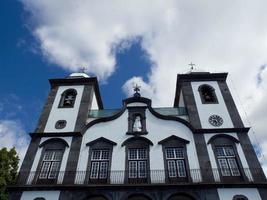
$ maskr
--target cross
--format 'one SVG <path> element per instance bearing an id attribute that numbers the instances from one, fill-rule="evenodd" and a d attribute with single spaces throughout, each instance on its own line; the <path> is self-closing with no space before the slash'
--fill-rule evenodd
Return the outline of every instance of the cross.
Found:
<path id="1" fill-rule="evenodd" d="M 81 73 L 85 73 L 87 69 L 86 67 L 81 67 L 80 70 Z"/>
<path id="2" fill-rule="evenodd" d="M 190 70 L 192 71 L 194 69 L 195 63 L 194 65 L 191 61 L 191 63 L 187 65 L 191 66 Z"/>
<path id="3" fill-rule="evenodd" d="M 139 93 L 140 91 L 141 86 L 138 86 L 137 84 L 133 87 L 135 92 L 135 93 Z"/>

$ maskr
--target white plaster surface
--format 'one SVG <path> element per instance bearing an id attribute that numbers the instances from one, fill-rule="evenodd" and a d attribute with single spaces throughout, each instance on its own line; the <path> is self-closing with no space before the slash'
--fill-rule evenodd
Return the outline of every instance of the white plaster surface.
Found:
<path id="1" fill-rule="evenodd" d="M 38 197 L 42 197 L 46 199 L 47 200 L 57 200 L 59 199 L 60 191 L 24 191 L 22 195 L 20 200 L 33 200 Z"/>
<path id="2" fill-rule="evenodd" d="M 60 138 L 64 140 L 68 143 L 69 147 L 66 147 L 65 152 L 64 152 L 61 164 L 60 171 L 65 171 L 66 165 L 67 165 L 67 161 L 69 153 L 72 140 L 72 137 L 44 137 L 42 138 L 41 139 L 40 144 L 47 140 L 56 138 Z M 39 164 L 42 151 L 42 147 L 40 148 L 38 148 L 33 164 L 31 168 L 31 172 L 32 172 L 27 181 L 27 184 L 31 184 L 32 180 L 34 177 L 34 172 L 36 172 L 38 165 Z M 60 184 L 62 180 L 63 176 L 64 178 L 64 173 L 61 173 L 59 177 L 58 178 L 58 183 Z"/>
<path id="3" fill-rule="evenodd" d="M 146 123 L 148 134 L 143 137 L 145 137 L 152 141 L 154 145 L 150 147 L 150 170 L 164 170 L 164 164 L 162 146 L 158 144 L 158 142 L 172 135 L 175 135 L 191 142 L 187 146 L 187 151 L 190 169 L 199 169 L 199 164 L 196 152 L 194 139 L 191 130 L 180 122 L 158 119 L 147 110 L 146 111 Z M 106 122 L 98 123 L 89 128 L 84 134 L 81 148 L 77 171 L 83 171 L 87 170 L 87 163 L 88 161 L 89 147 L 85 144 L 96 139 L 100 137 L 104 137 L 108 139 L 117 143 L 117 144 L 113 149 L 111 166 L 111 170 L 125 170 L 125 148 L 120 145 L 128 138 L 133 136 L 126 135 L 128 127 L 128 111 L 126 110 L 120 117 L 112 121 Z M 76 183 L 81 181 L 81 177 L 76 177 Z M 153 176 L 151 176 L 152 182 L 153 180 Z M 111 177 L 111 183 L 112 181 L 112 175 Z"/>
<path id="4" fill-rule="evenodd" d="M 98 110 L 99 109 L 96 97 L 95 92 L 93 94 L 92 104 L 91 109 L 94 110 Z"/>
<path id="5" fill-rule="evenodd" d="M 84 88 L 84 86 L 60 86 L 57 93 L 54 101 L 52 107 L 44 132 L 70 132 L 74 131 L 75 126 L 78 113 L 82 96 Z M 73 108 L 58 108 L 59 103 L 61 98 L 61 94 L 68 89 L 75 89 L 77 92 L 75 103 Z M 55 127 L 55 123 L 59 120 L 66 120 L 67 122 L 66 127 L 62 129 L 56 129 Z"/>
<path id="6" fill-rule="evenodd" d="M 218 127 L 221 128 L 233 128 L 233 124 L 232 122 L 225 103 L 223 98 L 219 87 L 217 82 L 215 81 L 207 81 L 203 82 L 191 82 L 192 87 L 196 104 L 202 128 L 213 128 L 215 127 L 211 125 L 208 120 L 210 115 L 218 115 L 222 117 L 224 122 L 222 126 Z M 198 89 L 201 84 L 207 84 L 213 87 L 215 90 L 216 95 L 218 100 L 218 104 L 202 104 L 200 95 Z"/>
<path id="7" fill-rule="evenodd" d="M 257 189 L 255 188 L 219 188 L 218 191 L 219 196 L 220 200 L 232 200 L 235 195 L 242 195 L 246 196 L 249 200 L 261 200 L 261 198 Z"/>

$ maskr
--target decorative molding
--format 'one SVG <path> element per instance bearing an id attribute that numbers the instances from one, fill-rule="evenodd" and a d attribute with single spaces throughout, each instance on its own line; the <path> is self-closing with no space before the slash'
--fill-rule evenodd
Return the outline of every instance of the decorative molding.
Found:
<path id="1" fill-rule="evenodd" d="M 98 142 L 103 142 L 113 145 L 117 145 L 117 143 L 103 137 L 99 137 L 101 138 L 98 138 L 94 140 L 87 143 L 86 142 L 86 146 L 91 146 Z"/>
<path id="2" fill-rule="evenodd" d="M 49 143 L 54 143 L 59 142 L 63 144 L 67 147 L 69 147 L 69 144 L 64 140 L 60 138 L 52 138 L 50 139 L 49 139 L 43 142 L 38 146 L 41 147 L 42 147 Z"/>
<path id="3" fill-rule="evenodd" d="M 81 136 L 81 132 L 33 132 L 28 134 L 33 138 L 34 137 L 66 137 L 73 136 L 73 137 L 77 136 Z"/>
<path id="4" fill-rule="evenodd" d="M 121 146 L 125 146 L 126 145 L 130 142 L 137 141 L 135 140 L 140 140 L 144 141 L 150 145 L 153 146 L 153 143 L 147 138 L 139 136 L 134 136 L 136 137 L 131 137 L 125 140 L 121 145 Z"/>
<path id="5" fill-rule="evenodd" d="M 215 139 L 220 138 L 226 138 L 236 143 L 240 143 L 239 140 L 232 136 L 225 134 L 218 134 L 213 136 L 212 136 L 207 143 L 208 144 L 212 143 Z"/>
<path id="6" fill-rule="evenodd" d="M 187 144 L 191 143 L 189 141 L 174 135 L 172 135 L 158 142 L 158 144 L 164 144 L 164 143 L 169 141 L 172 140 L 177 140 L 183 143 Z"/>

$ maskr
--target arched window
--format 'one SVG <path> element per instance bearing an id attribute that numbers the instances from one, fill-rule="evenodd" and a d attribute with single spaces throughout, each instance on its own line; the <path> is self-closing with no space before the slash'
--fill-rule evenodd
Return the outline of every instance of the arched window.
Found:
<path id="1" fill-rule="evenodd" d="M 162 146 L 164 159 L 165 170 L 167 179 L 168 182 L 172 182 L 187 181 L 188 179 L 189 171 L 187 155 L 186 146 L 189 142 L 189 141 L 183 139 L 173 135 L 159 142 Z"/>
<path id="2" fill-rule="evenodd" d="M 68 89 L 62 93 L 61 96 L 60 102 L 59 105 L 60 108 L 70 108 L 74 107 L 75 99 L 76 99 L 77 91 L 74 89 Z"/>
<path id="3" fill-rule="evenodd" d="M 233 200 L 248 200 L 248 198 L 246 196 L 242 195 L 235 195 L 233 198 Z"/>
<path id="4" fill-rule="evenodd" d="M 218 103 L 218 102 L 215 92 L 214 88 L 212 86 L 205 84 L 198 87 L 200 88 L 198 90 L 200 94 L 201 100 L 203 104 L 213 104 Z"/>
<path id="5" fill-rule="evenodd" d="M 235 144 L 240 142 L 235 138 L 231 136 L 222 134 L 218 134 L 210 138 L 209 142 L 207 143 L 211 143 L 219 170 L 219 174 L 220 174 L 222 180 L 225 181 L 241 180 L 241 173 L 243 169 L 242 168 L 241 162 L 237 152 L 236 146 L 237 145 Z"/>
<path id="6" fill-rule="evenodd" d="M 107 183 L 109 179 L 109 175 L 111 167 L 111 161 L 113 146 L 117 144 L 116 143 L 107 139 L 103 137 L 97 139 L 86 144 L 86 145 L 90 147 L 89 152 L 89 158 L 88 167 L 89 175 L 88 173 L 89 178 L 88 179 L 90 183 Z"/>
<path id="7" fill-rule="evenodd" d="M 43 147 L 40 161 L 38 165 L 37 170 L 38 172 L 37 183 L 44 184 L 56 183 L 58 177 L 62 159 L 66 147 L 69 147 L 68 143 L 64 140 L 59 138 L 54 138 L 47 140 L 40 144 L 39 147 Z"/>
<path id="8" fill-rule="evenodd" d="M 146 138 L 140 136 L 136 136 L 130 138 L 123 142 L 122 146 L 126 145 L 126 175 L 126 179 L 128 183 L 148 183 L 150 176 L 149 155 L 149 146 L 154 144 L 151 141 Z"/>

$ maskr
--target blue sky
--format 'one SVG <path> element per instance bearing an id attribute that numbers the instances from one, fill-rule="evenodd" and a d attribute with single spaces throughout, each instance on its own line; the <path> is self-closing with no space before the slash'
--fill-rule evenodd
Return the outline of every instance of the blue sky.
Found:
<path id="1" fill-rule="evenodd" d="M 81 67 L 86 67 L 89 75 L 98 77 L 100 84 L 100 88 L 105 108 L 117 108 L 121 106 L 121 100 L 127 96 L 132 95 L 132 83 L 138 83 L 142 88 L 142 95 L 151 98 L 154 106 L 172 106 L 174 97 L 176 77 L 177 73 L 184 73 L 188 71 L 188 63 L 192 62 L 196 64 L 196 70 L 215 72 L 229 72 L 228 84 L 231 90 L 240 112 L 246 124 L 251 124 L 262 146 L 262 152 L 267 153 L 267 138 L 266 134 L 267 107 L 266 103 L 267 93 L 267 13 L 265 9 L 267 5 L 265 0 L 248 1 L 238 0 L 234 1 L 228 0 L 224 1 L 162 0 L 148 1 L 144 0 L 128 1 L 108 1 L 94 0 L 90 1 L 76 0 L 1 0 L 0 5 L 0 23 L 1 27 L 0 42 L 0 85 L 1 89 L 0 110 L 0 133 L 3 138 L 0 142 L 0 147 L 6 146 L 10 147 L 15 145 L 23 158 L 29 139 L 26 134 L 33 131 L 50 88 L 48 78 L 64 78 L 72 72 L 78 71 Z M 256 140 L 252 137 L 254 144 Z M 267 165 L 267 161 L 262 162 Z"/>
<path id="2" fill-rule="evenodd" d="M 38 50 L 37 42 L 28 29 L 26 25 L 28 17 L 23 10 L 23 5 L 17 1 L 7 1 L 1 1 L 0 11 L 1 15 L 0 21 L 2 26 L 0 41 L 1 42 L 0 57 L 0 68 L 1 66 L 0 80 L 1 90 L 4 98 L 1 104 L 0 120 L 19 120 L 25 128 L 26 132 L 32 132 L 34 129 L 50 88 L 48 81 L 51 78 L 63 78 L 69 75 L 72 71 L 62 69 L 59 65 L 46 62 Z M 100 89 L 105 108 L 118 108 L 122 106 L 122 99 L 126 97 L 121 88 L 125 82 L 133 76 L 142 76 L 146 81 L 150 63 L 145 51 L 140 47 L 140 39 L 136 39 L 126 50 L 116 52 L 116 72 L 104 81 L 100 83 Z"/>

